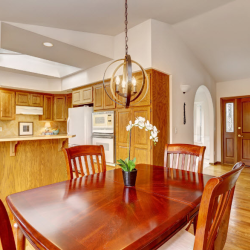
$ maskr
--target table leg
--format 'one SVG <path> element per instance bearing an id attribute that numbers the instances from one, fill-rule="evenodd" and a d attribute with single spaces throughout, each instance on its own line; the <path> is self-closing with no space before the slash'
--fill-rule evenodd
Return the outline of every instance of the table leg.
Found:
<path id="1" fill-rule="evenodd" d="M 14 225 L 14 226 L 16 230 L 16 240 L 17 250 L 25 250 L 26 239 L 24 235 L 23 234 L 22 230 L 20 228 L 16 222 Z"/>

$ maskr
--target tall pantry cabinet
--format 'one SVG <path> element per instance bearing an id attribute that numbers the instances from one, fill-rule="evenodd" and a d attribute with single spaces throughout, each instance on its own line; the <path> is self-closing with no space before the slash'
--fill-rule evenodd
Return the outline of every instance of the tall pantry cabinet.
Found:
<path id="1" fill-rule="evenodd" d="M 124 159 L 128 157 L 128 132 L 126 131 L 126 127 L 129 123 L 130 119 L 134 123 L 135 119 L 140 116 L 145 118 L 150 121 L 150 123 L 157 127 L 160 132 L 158 135 L 159 140 L 155 147 L 150 139 L 150 132 L 135 127 L 132 129 L 131 140 L 131 159 L 136 158 L 136 164 L 143 163 L 163 166 L 164 158 L 164 146 L 169 140 L 169 76 L 161 72 L 151 69 L 147 71 L 149 82 L 149 88 L 146 97 L 139 103 L 135 106 L 131 106 L 129 109 L 117 107 L 116 112 L 116 159 Z M 132 75 L 136 78 L 139 91 L 142 81 L 141 74 L 136 73 Z"/>

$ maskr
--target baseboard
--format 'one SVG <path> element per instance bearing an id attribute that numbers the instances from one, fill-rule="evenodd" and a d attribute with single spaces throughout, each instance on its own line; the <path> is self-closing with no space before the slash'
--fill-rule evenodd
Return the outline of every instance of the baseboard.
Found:
<path id="1" fill-rule="evenodd" d="M 211 165 L 221 165 L 222 163 L 218 161 L 213 164 Z M 211 163 L 210 162 L 210 164 L 211 164 Z"/>

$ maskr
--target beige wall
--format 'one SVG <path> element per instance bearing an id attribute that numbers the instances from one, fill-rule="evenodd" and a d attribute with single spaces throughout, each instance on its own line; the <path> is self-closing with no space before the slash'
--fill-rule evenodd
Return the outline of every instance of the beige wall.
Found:
<path id="1" fill-rule="evenodd" d="M 242 80 L 238 80 L 223 82 L 218 82 L 216 85 L 216 96 L 217 102 L 216 100 L 217 105 L 216 105 L 217 125 L 217 161 L 221 161 L 221 129 L 220 104 L 220 98 L 227 97 L 239 96 L 243 96 L 250 95 L 250 79 L 240 79 Z"/>
<path id="2" fill-rule="evenodd" d="M 171 118 L 170 119 L 171 129 L 170 134 L 172 137 L 172 143 L 184 143 L 193 144 L 194 140 L 193 118 L 194 102 L 196 91 L 202 85 L 206 86 L 210 93 L 212 98 L 213 104 L 215 107 L 216 97 L 216 89 L 215 82 L 200 62 L 182 40 L 178 36 L 172 26 L 165 23 L 154 20 L 152 20 L 152 67 L 172 75 L 172 78 L 170 95 L 171 100 L 170 107 L 171 107 L 170 114 Z M 186 84 L 191 86 L 191 88 L 185 95 L 181 92 L 180 87 L 181 84 Z M 184 101 L 186 104 L 186 117 L 187 123 L 183 125 L 183 107 Z M 177 128 L 177 134 L 175 131 Z"/>
<path id="3" fill-rule="evenodd" d="M 18 122 L 33 122 L 34 130 L 34 135 L 40 135 L 45 129 L 45 122 L 41 121 L 39 121 L 39 116 L 37 115 L 16 115 L 16 119 L 12 121 L 0 121 L 0 127 L 2 127 L 2 131 L 0 131 L 0 137 L 11 136 L 17 136 L 18 134 Z M 66 134 L 67 132 L 67 122 L 51 122 L 51 127 L 54 128 L 59 128 L 60 131 L 58 132 L 61 134 Z"/>

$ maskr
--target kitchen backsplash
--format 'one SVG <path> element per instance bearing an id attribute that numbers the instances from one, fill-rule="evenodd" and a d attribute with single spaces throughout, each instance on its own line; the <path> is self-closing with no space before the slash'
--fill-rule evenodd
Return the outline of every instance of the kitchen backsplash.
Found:
<path id="1" fill-rule="evenodd" d="M 2 131 L 0 131 L 0 137 L 9 136 L 18 136 L 18 123 L 21 122 L 33 122 L 34 131 L 33 132 L 34 135 L 39 135 L 43 132 L 45 131 L 45 121 L 39 121 L 39 116 L 37 115 L 16 115 L 16 119 L 11 121 L 0 121 L 0 127 L 2 127 Z M 60 130 L 59 134 L 66 134 L 67 132 L 67 122 L 50 122 L 51 126 L 51 129 L 58 128 Z"/>

